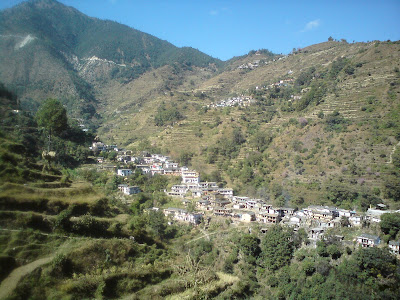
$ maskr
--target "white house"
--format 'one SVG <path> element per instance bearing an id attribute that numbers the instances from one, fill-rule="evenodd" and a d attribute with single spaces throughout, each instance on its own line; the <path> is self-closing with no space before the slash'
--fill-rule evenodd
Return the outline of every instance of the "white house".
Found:
<path id="1" fill-rule="evenodd" d="M 192 194 L 193 199 L 194 198 L 198 198 L 202 196 L 202 194 L 203 194 L 201 189 L 193 189 L 191 190 Z"/>
<path id="2" fill-rule="evenodd" d="M 362 222 L 364 218 L 362 217 L 364 216 L 358 215 L 354 215 L 348 218 L 351 225 L 351 226 L 356 227 L 358 227 L 362 225 Z"/>
<path id="3" fill-rule="evenodd" d="M 136 168 L 141 170 L 143 174 L 147 174 L 150 173 L 151 168 L 147 165 L 136 165 Z"/>
<path id="4" fill-rule="evenodd" d="M 190 170 L 186 170 L 188 171 L 182 171 L 182 183 L 192 183 L 199 184 L 200 180 L 200 177 L 198 172 Z"/>
<path id="5" fill-rule="evenodd" d="M 249 212 L 243 212 L 241 215 L 241 221 L 245 222 L 249 222 L 254 221 L 256 220 L 255 215 L 255 213 L 253 212 L 247 211 Z"/>
<path id="6" fill-rule="evenodd" d="M 178 168 L 178 163 L 171 161 L 167 160 L 164 164 L 164 168 L 166 169 L 177 170 Z"/>
<path id="7" fill-rule="evenodd" d="M 91 149 L 94 151 L 106 151 L 107 148 L 105 144 L 101 142 L 93 142 L 92 145 Z"/>
<path id="8" fill-rule="evenodd" d="M 188 191 L 188 187 L 185 185 L 175 185 L 171 187 L 171 192 L 167 193 L 169 196 L 173 196 L 184 197 Z"/>
<path id="9" fill-rule="evenodd" d="M 163 210 L 164 214 L 166 217 L 170 216 L 173 220 L 187 222 L 187 223 L 196 224 L 194 225 L 201 223 L 201 221 L 203 217 L 203 215 L 199 213 L 188 213 L 186 210 L 178 208 L 168 208 Z"/>
<path id="10" fill-rule="evenodd" d="M 312 228 L 310 231 L 310 239 L 317 240 L 319 240 L 323 235 L 325 231 L 325 229 L 320 227 L 316 227 L 318 228 Z"/>
<path id="11" fill-rule="evenodd" d="M 122 190 L 124 194 L 128 195 L 137 194 L 141 192 L 140 188 L 137 186 L 127 186 L 123 187 L 123 190 Z"/>
<path id="12" fill-rule="evenodd" d="M 368 234 L 360 234 L 362 235 L 358 236 L 356 242 L 363 247 L 372 247 L 376 246 L 380 244 L 380 240 L 379 236 Z"/>
<path id="13" fill-rule="evenodd" d="M 132 174 L 132 170 L 130 169 L 118 169 L 117 171 L 117 175 L 120 176 L 128 176 Z"/>
<path id="14" fill-rule="evenodd" d="M 127 184 L 120 184 L 119 183 L 118 188 L 121 192 L 123 192 L 125 187 L 129 187 L 128 186 Z"/>

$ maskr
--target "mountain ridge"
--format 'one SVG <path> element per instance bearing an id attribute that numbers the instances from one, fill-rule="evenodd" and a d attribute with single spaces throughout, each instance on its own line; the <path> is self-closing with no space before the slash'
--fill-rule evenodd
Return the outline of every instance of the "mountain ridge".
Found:
<path id="1" fill-rule="evenodd" d="M 161 40 L 153 36 L 113 21 L 96 19 L 85 15 L 73 8 L 64 5 L 54 0 L 32 0 L 0 12 L 0 42 L 2 46 L 0 56 L 3 66 L 0 70 L 3 82 L 19 94 L 23 103 L 30 104 L 31 100 L 38 100 L 49 96 L 60 98 L 64 102 L 79 103 L 81 98 L 91 107 L 88 118 L 93 117 L 96 107 L 96 93 L 93 85 L 97 81 L 101 82 L 116 79 L 128 82 L 136 78 L 148 70 L 157 68 L 167 64 L 179 63 L 202 67 L 206 67 L 210 64 L 214 64 L 217 68 L 222 66 L 222 62 L 190 47 L 179 48 L 166 41 Z M 88 109 L 80 109 L 74 114 L 78 116 L 87 113 Z M 96 65 L 87 63 L 95 57 L 99 58 Z M 61 78 L 64 86 L 57 82 L 56 78 Z M 79 72 L 88 68 L 93 70 L 89 72 Z M 6 65 L 11 65 L 12 69 L 8 71 Z M 42 87 L 43 81 L 49 83 Z M 29 99 L 29 95 L 38 95 Z"/>

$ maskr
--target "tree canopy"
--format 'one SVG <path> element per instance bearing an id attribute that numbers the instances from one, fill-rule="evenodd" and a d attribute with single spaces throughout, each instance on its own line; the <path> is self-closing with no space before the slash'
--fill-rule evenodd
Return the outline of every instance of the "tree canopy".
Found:
<path id="1" fill-rule="evenodd" d="M 293 254 L 294 248 L 292 238 L 292 234 L 289 229 L 284 229 L 281 225 L 277 225 L 272 227 L 266 234 L 264 238 L 261 243 L 261 247 L 263 258 L 263 265 L 267 268 L 272 270 L 276 270 L 284 266 L 289 264 Z"/>
<path id="2" fill-rule="evenodd" d="M 49 130 L 59 135 L 64 131 L 68 129 L 68 119 L 66 110 L 63 106 L 58 100 L 50 98 L 43 102 L 36 114 L 36 118 L 38 125 L 44 127 Z"/>
<path id="3" fill-rule="evenodd" d="M 382 231 L 386 234 L 390 235 L 391 238 L 395 238 L 400 229 L 400 213 L 386 213 L 381 216 L 381 220 L 380 225 Z"/>

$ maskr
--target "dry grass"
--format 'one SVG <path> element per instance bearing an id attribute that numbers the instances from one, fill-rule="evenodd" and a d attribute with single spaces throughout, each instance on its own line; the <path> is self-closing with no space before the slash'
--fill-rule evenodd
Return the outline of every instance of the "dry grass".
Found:
<path id="1" fill-rule="evenodd" d="M 104 197 L 104 194 L 94 189 L 93 187 L 86 183 L 74 183 L 71 187 L 63 188 L 42 188 L 32 187 L 25 185 L 14 184 L 6 183 L 0 187 L 0 199 L 12 199 L 17 202 L 33 202 L 45 200 L 51 201 L 59 201 L 67 203 L 67 204 L 92 203 L 101 198 Z"/>
<path id="2" fill-rule="evenodd" d="M 229 286 L 240 280 L 237 276 L 230 275 L 222 272 L 216 272 L 218 279 L 198 287 L 188 289 L 182 293 L 176 294 L 167 297 L 165 298 L 170 300 L 193 299 L 197 299 L 199 294 L 203 294 L 207 295 L 217 293 L 217 294 L 224 290 Z"/>

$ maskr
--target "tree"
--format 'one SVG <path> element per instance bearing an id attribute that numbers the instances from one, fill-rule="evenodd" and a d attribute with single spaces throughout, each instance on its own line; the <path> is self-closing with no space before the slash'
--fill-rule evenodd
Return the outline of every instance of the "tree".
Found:
<path id="1" fill-rule="evenodd" d="M 166 222 L 164 215 L 161 211 L 157 211 L 151 210 L 148 215 L 148 225 L 155 235 L 156 236 L 160 238 L 163 238 L 165 231 L 167 227 Z"/>
<path id="2" fill-rule="evenodd" d="M 268 147 L 272 140 L 272 135 L 269 133 L 258 131 L 257 133 L 253 135 L 250 141 L 251 146 L 255 147 L 257 150 L 262 152 L 263 151 Z"/>
<path id="3" fill-rule="evenodd" d="M 381 229 L 385 234 L 389 234 L 391 238 L 395 238 L 400 229 L 400 213 L 386 213 L 381 216 L 381 220 L 380 225 Z"/>
<path id="4" fill-rule="evenodd" d="M 293 254 L 294 248 L 292 237 L 292 231 L 289 229 L 285 229 L 279 225 L 275 225 L 267 232 L 264 238 L 261 242 L 261 246 L 260 247 L 262 251 L 261 258 L 262 256 L 262 265 L 267 268 L 271 270 L 276 270 L 284 266 L 289 264 Z"/>
<path id="5" fill-rule="evenodd" d="M 58 100 L 49 98 L 42 104 L 36 114 L 36 118 L 38 125 L 44 127 L 54 133 L 60 135 L 64 131 L 68 129 L 68 121 L 66 109 L 63 106 Z"/>
<path id="6" fill-rule="evenodd" d="M 395 167 L 400 169 L 400 148 L 398 147 L 395 148 L 397 149 L 393 152 L 392 157 L 392 162 Z"/>
<path id="7" fill-rule="evenodd" d="M 239 241 L 239 248 L 245 260 L 246 261 L 250 263 L 255 263 L 257 258 L 259 255 L 261 251 L 259 245 L 259 241 L 257 237 L 249 234 L 245 234 Z"/>
<path id="8" fill-rule="evenodd" d="M 394 172 L 393 174 L 389 175 L 387 175 L 384 181 L 384 195 L 386 198 L 390 198 L 394 200 L 395 201 L 399 201 L 400 199 L 400 172 Z"/>
<path id="9" fill-rule="evenodd" d="M 397 282 L 399 279 L 398 274 L 396 274 L 397 264 L 397 260 L 387 249 L 383 249 L 375 247 L 371 247 L 369 248 L 363 248 L 354 254 L 354 259 L 360 271 L 358 273 L 358 278 L 365 281 L 368 284 L 374 285 L 376 282 L 384 284 L 383 278 L 396 278 Z M 379 281 L 375 280 L 368 280 L 373 278 L 374 279 L 379 278 Z"/>
<path id="10" fill-rule="evenodd" d="M 113 161 L 115 161 L 116 158 L 118 154 L 116 151 L 111 151 L 108 155 L 108 159 L 109 159 Z"/>
<path id="11" fill-rule="evenodd" d="M 327 247 L 327 252 L 332 258 L 333 259 L 337 259 L 341 257 L 342 253 L 338 246 L 336 244 L 332 244 Z"/>
<path id="12" fill-rule="evenodd" d="M 186 166 L 190 165 L 191 160 L 194 155 L 194 153 L 186 151 L 185 151 L 181 153 L 178 158 L 178 162 L 182 165 Z"/>

